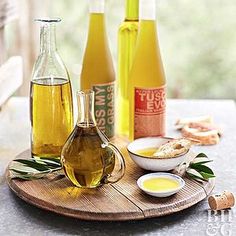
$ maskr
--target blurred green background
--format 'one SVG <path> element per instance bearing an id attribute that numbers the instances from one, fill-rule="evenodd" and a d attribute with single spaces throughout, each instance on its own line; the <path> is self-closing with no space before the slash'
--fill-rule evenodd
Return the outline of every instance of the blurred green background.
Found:
<path id="1" fill-rule="evenodd" d="M 159 41 L 168 85 L 168 97 L 181 98 L 231 98 L 236 99 L 236 0 L 157 0 L 157 17 Z M 42 0 L 41 8 L 45 8 L 45 14 L 51 16 L 58 16 L 64 20 L 58 25 L 57 36 L 58 47 L 66 65 L 68 68 L 73 82 L 74 88 L 78 88 L 83 55 L 86 44 L 88 25 L 88 0 Z M 106 22 L 110 48 L 112 52 L 115 68 L 117 65 L 117 34 L 118 28 L 124 17 L 125 0 L 106 0 Z M 33 17 L 39 17 L 39 11 L 36 9 Z M 38 41 L 39 35 L 36 35 Z"/>

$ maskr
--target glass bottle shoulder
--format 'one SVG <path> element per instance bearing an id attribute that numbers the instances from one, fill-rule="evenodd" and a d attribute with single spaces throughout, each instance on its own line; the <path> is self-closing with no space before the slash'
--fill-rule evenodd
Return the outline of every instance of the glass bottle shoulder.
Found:
<path id="1" fill-rule="evenodd" d="M 122 32 L 126 32 L 129 31 L 127 32 L 133 31 L 137 32 L 138 30 L 139 23 L 138 20 L 136 21 L 125 21 L 122 23 L 121 24 L 119 28 L 119 32 L 122 33 Z"/>
<path id="2" fill-rule="evenodd" d="M 154 21 L 141 21 L 139 35 L 137 41 L 137 45 L 135 54 L 133 64 L 130 75 L 132 83 L 134 87 L 147 87 L 152 88 L 163 86 L 165 83 L 165 76 L 161 57 L 156 29 L 156 25 Z"/>
<path id="3" fill-rule="evenodd" d="M 39 79 L 41 80 L 43 78 L 63 78 L 64 81 L 69 81 L 69 75 L 67 70 L 60 56 L 57 52 L 52 52 L 54 53 L 41 53 L 38 57 L 35 63 L 32 75 L 32 81 L 35 81 Z"/>

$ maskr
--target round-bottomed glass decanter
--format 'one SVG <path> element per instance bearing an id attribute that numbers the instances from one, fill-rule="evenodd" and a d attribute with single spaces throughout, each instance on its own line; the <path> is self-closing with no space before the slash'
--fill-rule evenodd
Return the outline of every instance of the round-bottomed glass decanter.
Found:
<path id="1" fill-rule="evenodd" d="M 78 187 L 89 188 L 93 188 L 101 185 L 105 183 L 112 183 L 116 182 L 123 177 L 125 169 L 125 163 L 122 155 L 118 149 L 114 145 L 110 143 L 107 137 L 101 132 L 97 126 L 94 115 L 94 92 L 91 90 L 77 92 L 78 104 L 78 120 L 76 125 L 70 136 L 63 147 L 61 160 L 66 176 Z M 115 168 L 115 160 L 116 156 L 118 161 L 118 168 Z"/>

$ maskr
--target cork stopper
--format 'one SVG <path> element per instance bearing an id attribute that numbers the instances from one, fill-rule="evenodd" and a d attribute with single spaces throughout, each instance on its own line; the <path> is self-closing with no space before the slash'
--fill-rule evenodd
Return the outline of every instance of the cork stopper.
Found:
<path id="1" fill-rule="evenodd" d="M 105 1 L 103 0 L 89 0 L 89 9 L 90 13 L 104 13 Z"/>
<path id="2" fill-rule="evenodd" d="M 140 19 L 143 20 L 155 20 L 156 18 L 156 0 L 140 0 L 139 3 L 139 11 Z"/>
<path id="3" fill-rule="evenodd" d="M 208 202 L 211 209 L 214 210 L 220 210 L 229 208 L 233 207 L 235 203 L 235 199 L 233 194 L 232 193 L 228 191 L 225 191 L 221 194 L 219 194 L 213 195 L 208 198 Z"/>

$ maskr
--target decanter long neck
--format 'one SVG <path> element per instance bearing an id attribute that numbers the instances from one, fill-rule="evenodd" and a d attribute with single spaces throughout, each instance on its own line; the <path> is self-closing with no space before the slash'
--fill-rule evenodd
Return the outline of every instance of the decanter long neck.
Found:
<path id="1" fill-rule="evenodd" d="M 86 91 L 81 91 L 77 93 L 78 103 L 78 119 L 77 124 L 80 125 L 87 127 L 96 125 L 96 121 L 94 115 L 94 92 L 91 90 L 84 90 Z"/>
<path id="2" fill-rule="evenodd" d="M 57 50 L 56 43 L 56 27 L 54 23 L 45 23 L 41 25 L 40 34 L 40 53 L 51 53 L 56 51 Z"/>

